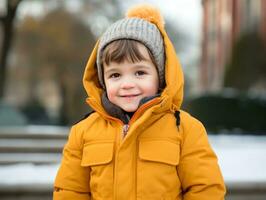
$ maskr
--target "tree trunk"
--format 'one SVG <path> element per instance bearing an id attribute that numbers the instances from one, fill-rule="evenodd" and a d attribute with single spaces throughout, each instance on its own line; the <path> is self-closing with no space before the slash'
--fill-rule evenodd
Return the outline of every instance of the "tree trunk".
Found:
<path id="1" fill-rule="evenodd" d="M 0 62 L 0 99 L 3 98 L 4 94 L 7 66 L 7 61 L 8 55 L 11 45 L 13 37 L 13 26 L 14 20 L 16 13 L 17 8 L 21 0 L 14 0 L 12 1 L 7 1 L 7 12 L 5 16 L 3 16 L 0 18 L 3 32 L 3 37 L 1 49 Z"/>

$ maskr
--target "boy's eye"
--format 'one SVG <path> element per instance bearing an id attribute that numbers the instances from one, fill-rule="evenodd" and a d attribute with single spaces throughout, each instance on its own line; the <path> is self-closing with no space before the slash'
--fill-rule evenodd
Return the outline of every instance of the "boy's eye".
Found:
<path id="1" fill-rule="evenodd" d="M 120 74 L 118 73 L 114 73 L 110 75 L 109 78 L 116 78 L 120 77 Z"/>
<path id="2" fill-rule="evenodd" d="M 146 74 L 146 72 L 142 71 L 137 71 L 136 74 L 136 76 L 141 76 Z"/>

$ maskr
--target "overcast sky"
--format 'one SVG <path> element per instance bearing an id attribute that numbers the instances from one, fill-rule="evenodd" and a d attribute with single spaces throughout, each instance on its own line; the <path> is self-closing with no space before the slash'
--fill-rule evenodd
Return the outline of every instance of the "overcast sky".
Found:
<path id="1" fill-rule="evenodd" d="M 124 0 L 120 2 L 123 3 L 122 7 L 126 10 L 130 6 L 137 3 L 151 3 L 159 8 L 162 12 L 164 16 L 168 18 L 177 22 L 179 26 L 189 31 L 191 35 L 197 36 L 201 29 L 202 10 L 201 7 L 201 0 L 147 0 L 143 1 L 139 0 L 134 0 L 126 1 Z M 24 0 L 20 6 L 19 15 L 22 16 L 29 14 L 38 15 L 42 12 L 43 6 L 37 1 L 28 1 L 29 3 Z M 67 0 L 69 4 L 73 10 L 78 9 L 78 5 L 76 0 Z"/>

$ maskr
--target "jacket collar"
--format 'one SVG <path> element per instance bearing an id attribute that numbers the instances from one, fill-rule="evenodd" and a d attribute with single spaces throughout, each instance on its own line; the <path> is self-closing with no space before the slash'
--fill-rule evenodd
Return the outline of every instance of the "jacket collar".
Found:
<path id="1" fill-rule="evenodd" d="M 108 99 L 106 91 L 105 90 L 102 94 L 101 102 L 103 107 L 108 114 L 113 117 L 120 119 L 124 124 L 128 124 L 130 120 L 130 119 L 134 113 L 130 113 L 126 112 L 118 106 L 114 104 Z M 144 104 L 153 99 L 160 96 L 158 93 L 157 95 L 146 97 L 145 97 L 142 99 L 141 100 L 138 107 L 139 107 Z"/>

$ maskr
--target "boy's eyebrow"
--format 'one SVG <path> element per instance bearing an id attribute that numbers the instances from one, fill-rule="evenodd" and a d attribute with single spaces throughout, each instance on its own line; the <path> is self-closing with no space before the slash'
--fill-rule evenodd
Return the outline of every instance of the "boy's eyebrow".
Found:
<path id="1" fill-rule="evenodd" d="M 144 68 L 151 68 L 151 66 L 149 65 L 142 64 L 139 64 L 135 65 L 135 67 Z"/>
<path id="2" fill-rule="evenodd" d="M 119 69 L 115 67 L 109 67 L 108 65 L 108 67 L 104 69 L 104 73 L 108 73 L 118 71 Z"/>
<path id="3" fill-rule="evenodd" d="M 137 64 L 133 66 L 139 69 L 150 69 L 153 67 L 151 66 L 147 64 L 147 65 L 143 63 L 144 64 Z"/>
<path id="4" fill-rule="evenodd" d="M 120 70 L 119 67 L 110 65 L 106 65 L 105 67 L 104 65 L 104 73 L 108 72 L 109 74 L 109 72 L 118 71 Z M 149 69 L 152 67 L 149 65 L 144 63 L 138 64 L 140 63 L 132 63 L 135 65 L 132 67 L 135 67 L 139 69 Z"/>

